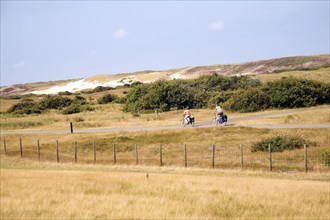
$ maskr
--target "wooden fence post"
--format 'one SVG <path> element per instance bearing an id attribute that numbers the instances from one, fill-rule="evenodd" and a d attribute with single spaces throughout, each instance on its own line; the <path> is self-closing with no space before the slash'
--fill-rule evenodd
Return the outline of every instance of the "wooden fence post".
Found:
<path id="1" fill-rule="evenodd" d="M 22 139 L 20 137 L 20 155 L 21 159 L 23 155 L 22 144 Z"/>
<path id="2" fill-rule="evenodd" d="M 215 165 L 215 159 L 214 161 L 215 157 L 215 146 L 213 143 L 212 148 L 212 169 L 214 169 Z"/>
<path id="3" fill-rule="evenodd" d="M 135 147 L 136 159 L 136 165 L 138 165 L 138 146 L 136 143 Z"/>
<path id="4" fill-rule="evenodd" d="M 307 160 L 307 146 L 308 145 L 304 144 L 304 169 L 306 173 L 308 171 Z"/>
<path id="5" fill-rule="evenodd" d="M 164 165 L 163 164 L 162 157 L 162 144 L 160 144 L 160 150 L 159 148 L 160 156 L 160 166 Z"/>
<path id="6" fill-rule="evenodd" d="M 71 121 L 70 123 L 70 128 L 72 134 L 73 132 L 73 125 Z"/>
<path id="7" fill-rule="evenodd" d="M 240 153 L 241 165 L 241 169 L 243 169 L 243 148 L 241 143 L 240 146 Z"/>
<path id="8" fill-rule="evenodd" d="M 184 165 L 186 169 L 187 166 L 187 156 L 186 143 L 184 146 Z"/>
<path id="9" fill-rule="evenodd" d="M 77 162 L 77 145 L 75 141 L 74 143 L 74 160 L 76 164 Z"/>
<path id="10" fill-rule="evenodd" d="M 113 157 L 114 155 L 113 161 L 115 165 L 116 163 L 116 144 L 113 144 L 113 155 L 114 153 Z"/>
<path id="11" fill-rule="evenodd" d="M 6 156 L 7 154 L 7 150 L 6 143 L 6 139 L 4 139 L 4 152 Z"/>
<path id="12" fill-rule="evenodd" d="M 97 163 L 96 162 L 96 145 L 94 141 L 93 146 L 94 157 L 93 164 Z"/>
<path id="13" fill-rule="evenodd" d="M 58 139 L 56 142 L 56 157 L 58 164 L 59 162 L 59 154 L 58 143 Z"/>
<path id="14" fill-rule="evenodd" d="M 38 138 L 37 143 L 37 152 L 38 160 L 40 160 L 40 143 Z"/>
<path id="15" fill-rule="evenodd" d="M 272 170 L 272 154 L 271 147 L 270 143 L 268 147 L 269 153 L 269 168 L 271 172 Z"/>

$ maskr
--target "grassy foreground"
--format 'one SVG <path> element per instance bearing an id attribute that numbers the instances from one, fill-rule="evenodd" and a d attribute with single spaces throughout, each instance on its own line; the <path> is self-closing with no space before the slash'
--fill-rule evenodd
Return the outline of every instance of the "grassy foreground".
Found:
<path id="1" fill-rule="evenodd" d="M 325 174 L 309 173 L 282 173 L 245 172 L 216 170 L 168 168 L 151 167 L 90 165 L 57 164 L 45 162 L 40 163 L 26 159 L 20 159 L 1 156 L 1 219 L 142 219 L 212 219 L 216 218 L 267 219 L 329 219 L 330 207 L 329 173 Z"/>

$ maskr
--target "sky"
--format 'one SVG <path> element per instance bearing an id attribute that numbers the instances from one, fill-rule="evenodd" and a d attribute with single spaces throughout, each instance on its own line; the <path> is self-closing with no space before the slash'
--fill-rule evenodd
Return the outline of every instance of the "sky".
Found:
<path id="1" fill-rule="evenodd" d="M 303 56 L 330 53 L 329 38 L 329 0 L 319 1 L 261 1 L 148 1 L 49 1 L 17 1 L 1 0 L 1 86 L 48 81 L 83 78 L 99 74 L 109 74 L 126 73 L 147 70 L 164 70 L 194 66 L 237 63 L 291 56 Z"/>

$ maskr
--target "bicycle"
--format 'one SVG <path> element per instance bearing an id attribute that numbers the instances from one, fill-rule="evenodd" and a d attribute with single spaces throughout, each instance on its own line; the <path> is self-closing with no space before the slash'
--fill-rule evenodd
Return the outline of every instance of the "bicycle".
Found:
<path id="1" fill-rule="evenodd" d="M 195 121 L 194 117 L 190 117 L 190 120 L 188 121 L 184 118 L 186 117 L 183 117 L 180 122 L 183 127 L 185 127 L 187 125 L 191 124 L 192 126 L 193 127 L 194 127 L 194 123 Z"/>
<path id="2" fill-rule="evenodd" d="M 218 115 L 214 115 L 214 116 L 211 121 L 211 125 L 215 125 L 216 126 L 220 124 L 221 125 L 226 126 L 227 122 L 227 115 L 221 115 L 223 116 Z M 220 122 L 220 117 L 222 117 L 222 121 L 221 119 L 222 122 Z"/>
<path id="3" fill-rule="evenodd" d="M 211 125 L 213 125 L 217 126 L 219 124 L 219 120 L 217 116 L 215 114 L 211 121 Z"/>

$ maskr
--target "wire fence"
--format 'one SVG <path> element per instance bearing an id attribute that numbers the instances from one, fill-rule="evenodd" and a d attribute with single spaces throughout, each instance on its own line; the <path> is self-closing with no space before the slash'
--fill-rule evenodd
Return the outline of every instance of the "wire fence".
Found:
<path id="1" fill-rule="evenodd" d="M 330 167 L 328 161 L 322 157 L 322 152 L 316 147 L 309 147 L 305 145 L 300 149 L 292 150 L 281 152 L 272 152 L 270 145 L 268 152 L 251 152 L 250 148 L 241 144 L 237 146 L 225 146 L 217 144 L 210 145 L 205 145 L 201 143 L 193 144 L 167 144 L 165 143 L 148 145 L 120 143 L 98 144 L 97 142 L 85 143 L 74 142 L 70 143 L 57 140 L 52 143 L 43 144 L 39 139 L 35 142 L 30 141 L 24 142 L 21 138 L 16 141 L 12 140 L 8 141 L 4 139 L 1 154 L 11 157 L 16 157 L 33 159 L 41 161 L 49 161 L 61 163 L 102 164 L 158 166 L 192 167 L 197 168 L 224 169 L 260 170 L 271 171 L 311 171 L 328 172 Z"/>

